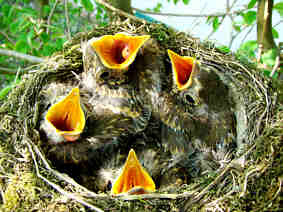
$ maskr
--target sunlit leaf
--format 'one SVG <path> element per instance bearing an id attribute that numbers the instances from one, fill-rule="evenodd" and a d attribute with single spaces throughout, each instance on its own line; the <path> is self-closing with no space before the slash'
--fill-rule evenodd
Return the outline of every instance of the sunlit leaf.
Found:
<path id="1" fill-rule="evenodd" d="M 173 0 L 174 4 L 176 5 L 178 1 L 179 0 Z"/>
<path id="2" fill-rule="evenodd" d="M 15 50 L 23 53 L 27 53 L 29 49 L 30 49 L 26 40 L 18 40 L 15 46 Z"/>
<path id="3" fill-rule="evenodd" d="M 263 54 L 261 57 L 263 63 L 269 66 L 274 66 L 277 54 L 277 53 L 276 49 L 270 49 L 270 50 Z"/>
<path id="4" fill-rule="evenodd" d="M 157 3 L 157 4 L 153 9 L 154 12 L 160 12 L 162 7 L 162 4 L 161 3 Z"/>
<path id="5" fill-rule="evenodd" d="M 272 27 L 272 31 L 273 37 L 276 38 L 274 39 L 279 38 L 279 34 L 277 30 L 276 29 Z"/>
<path id="6" fill-rule="evenodd" d="M 94 9 L 92 2 L 89 0 L 81 0 L 81 3 L 88 12 L 92 12 Z"/>
<path id="7" fill-rule="evenodd" d="M 258 0 L 250 0 L 249 4 L 248 2 L 248 7 L 246 8 L 250 9 L 254 7 L 257 1 Z"/>
<path id="8" fill-rule="evenodd" d="M 248 57 L 253 58 L 255 57 L 255 50 L 256 50 L 258 46 L 256 41 L 255 40 L 252 40 L 248 41 L 242 44 L 241 45 L 237 51 L 238 52 L 241 54 L 247 55 Z"/>
<path id="9" fill-rule="evenodd" d="M 48 42 L 49 38 L 48 34 L 46 32 L 42 32 L 39 37 L 40 37 L 40 38 L 43 42 L 44 43 Z"/>
<path id="10" fill-rule="evenodd" d="M 213 22 L 212 27 L 213 25 L 213 30 L 214 32 L 218 30 L 216 29 L 218 29 L 220 25 L 219 18 L 217 17 L 216 16 L 213 20 Z"/>
<path id="11" fill-rule="evenodd" d="M 256 12 L 254 11 L 248 11 L 248 12 L 243 14 L 243 16 L 245 24 L 249 25 L 253 24 L 256 20 Z"/>
<path id="12" fill-rule="evenodd" d="M 0 8 L 0 10 L 3 14 L 3 16 L 8 16 L 9 12 L 10 12 L 11 6 L 5 3 L 4 2 L 4 6 L 3 4 Z"/>
<path id="13" fill-rule="evenodd" d="M 212 16 L 208 16 L 206 20 L 206 23 L 210 23 L 212 18 L 214 17 Z"/>
<path id="14" fill-rule="evenodd" d="M 49 5 L 44 5 L 43 10 L 43 16 L 45 17 L 46 16 L 47 18 L 50 13 L 51 9 Z"/>
<path id="15" fill-rule="evenodd" d="M 234 23 L 233 24 L 233 29 L 234 27 L 235 31 L 240 32 L 241 30 L 241 25 Z"/>
<path id="16" fill-rule="evenodd" d="M 2 100 L 6 98 L 9 92 L 14 86 L 15 85 L 9 85 L 4 88 L 0 90 L 0 100 Z"/>
<path id="17" fill-rule="evenodd" d="M 190 1 L 191 0 L 183 0 L 183 3 L 186 5 L 188 5 Z"/>
<path id="18" fill-rule="evenodd" d="M 231 50 L 230 49 L 228 46 L 223 45 L 221 46 L 217 46 L 217 47 L 221 52 L 226 53 L 230 53 Z"/>
<path id="19" fill-rule="evenodd" d="M 19 26 L 19 22 L 16 21 L 16 22 L 11 23 L 10 26 L 10 30 L 12 33 L 16 33 L 17 32 L 20 25 Z"/>
<path id="20" fill-rule="evenodd" d="M 280 3 L 276 3 L 273 7 L 273 9 L 274 9 L 279 13 L 282 18 L 283 16 L 283 2 L 278 2 Z"/>
<path id="21" fill-rule="evenodd" d="M 32 42 L 34 35 L 34 31 L 32 28 L 30 32 L 28 32 L 27 37 L 27 42 L 29 46 L 32 46 Z"/>

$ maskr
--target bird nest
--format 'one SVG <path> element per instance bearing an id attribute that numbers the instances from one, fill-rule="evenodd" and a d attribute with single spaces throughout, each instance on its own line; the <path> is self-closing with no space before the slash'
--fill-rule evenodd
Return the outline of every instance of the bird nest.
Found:
<path id="1" fill-rule="evenodd" d="M 30 68 L 30 72 L 24 76 L 20 84 L 11 91 L 7 101 L 3 102 L 0 108 L 0 151 L 1 195 L 2 209 L 8 211 L 29 211 L 33 210 L 46 211 L 84 211 L 88 208 L 94 211 L 219 211 L 235 210 L 240 211 L 252 210 L 256 211 L 271 210 L 280 210 L 280 193 L 282 196 L 282 178 L 283 150 L 281 145 L 283 132 L 282 127 L 282 105 L 277 103 L 277 91 L 273 88 L 271 80 L 263 76 L 250 65 L 239 61 L 231 54 L 221 52 L 211 42 L 202 42 L 184 33 L 175 31 L 163 25 L 145 23 L 130 19 L 123 20 L 117 19 L 105 27 L 97 27 L 93 31 L 76 34 L 73 39 L 65 43 L 63 51 L 57 53 L 41 64 Z M 44 86 L 56 81 L 66 82 L 75 78 L 83 72 L 82 49 L 82 43 L 92 38 L 107 34 L 113 34 L 120 31 L 138 34 L 148 34 L 157 41 L 162 48 L 171 49 L 183 55 L 193 56 L 206 63 L 215 66 L 233 80 L 235 86 L 230 86 L 237 94 L 236 98 L 240 103 L 241 118 L 240 125 L 245 125 L 245 143 L 233 159 L 227 160 L 224 166 L 211 173 L 196 178 L 189 184 L 180 185 L 173 194 L 168 191 L 157 192 L 149 194 L 114 196 L 103 193 L 96 193 L 85 187 L 67 175 L 58 171 L 46 155 L 42 147 L 43 142 L 39 132 L 39 123 L 40 117 L 43 112 L 41 106 L 42 101 L 40 93 Z"/>

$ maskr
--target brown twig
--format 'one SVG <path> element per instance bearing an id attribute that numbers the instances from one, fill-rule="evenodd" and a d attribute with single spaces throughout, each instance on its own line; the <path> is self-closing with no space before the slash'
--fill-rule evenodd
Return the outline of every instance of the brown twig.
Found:
<path id="1" fill-rule="evenodd" d="M 10 68 L 0 67 L 0 74 L 7 75 L 16 75 L 18 71 L 15 70 Z"/>
<path id="2" fill-rule="evenodd" d="M 29 55 L 17 52 L 12 50 L 8 50 L 0 48 L 0 55 L 10 56 L 13 57 L 28 61 L 32 63 L 40 63 L 44 62 L 44 59 L 43 59 L 39 57 Z"/>
<path id="3" fill-rule="evenodd" d="M 48 180 L 48 179 L 41 175 L 39 169 L 38 164 L 36 158 L 36 157 L 32 148 L 32 146 L 28 140 L 30 139 L 26 138 L 26 143 L 29 149 L 29 151 L 32 157 L 34 163 L 37 176 L 40 178 L 55 189 L 62 194 L 70 199 L 72 199 L 86 206 L 95 211 L 99 212 L 103 212 L 104 211 L 94 206 L 87 202 L 83 199 L 73 193 L 69 192 L 66 191 L 56 184 Z"/>
<path id="4" fill-rule="evenodd" d="M 275 62 L 275 64 L 269 76 L 272 77 L 273 77 L 273 76 L 278 68 L 279 68 L 280 64 L 280 55 L 277 55 Z"/>
<path id="5" fill-rule="evenodd" d="M 59 1 L 60 0 L 56 0 L 52 8 L 48 17 L 47 24 L 49 26 L 51 25 L 51 19 L 54 13 L 56 7 Z M 49 34 L 49 27 L 47 29 L 47 34 Z"/>
<path id="6" fill-rule="evenodd" d="M 115 12 L 125 17 L 132 19 L 132 20 L 140 22 L 144 24 L 145 22 L 146 24 L 146 21 L 142 19 L 136 17 L 119 9 L 116 8 L 102 0 L 95 0 L 95 2 L 96 2 Z"/>
<path id="7" fill-rule="evenodd" d="M 0 34 L 1 34 L 10 42 L 14 45 L 17 43 L 9 37 L 5 32 L 1 31 L 0 30 Z"/>
<path id="8" fill-rule="evenodd" d="M 164 13 L 154 12 L 143 10 L 136 8 L 132 8 L 135 10 L 139 12 L 154 15 L 170 16 L 181 17 L 205 17 L 203 18 L 212 17 L 222 17 L 228 15 L 237 15 L 247 10 L 246 8 L 244 9 L 242 9 L 231 12 L 228 14 L 225 12 L 219 12 L 208 14 L 188 14 L 170 13 Z"/>

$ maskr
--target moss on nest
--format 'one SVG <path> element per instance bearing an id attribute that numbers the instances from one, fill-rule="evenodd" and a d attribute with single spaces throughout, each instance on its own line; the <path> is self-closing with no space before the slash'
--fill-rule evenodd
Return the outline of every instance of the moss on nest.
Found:
<path id="1" fill-rule="evenodd" d="M 1 205 L 2 211 L 29 211 L 33 210 L 46 211 L 85 211 L 89 208 L 95 211 L 177 211 L 182 210 L 193 211 L 228 210 L 245 211 L 282 210 L 282 185 L 283 177 L 282 168 L 283 160 L 282 137 L 283 133 L 282 98 L 282 87 L 277 89 L 271 86 L 271 81 L 260 74 L 251 66 L 243 64 L 232 55 L 222 53 L 210 43 L 204 43 L 183 33 L 177 32 L 162 25 L 141 23 L 128 19 L 122 22 L 118 18 L 106 27 L 98 28 L 91 32 L 79 33 L 71 40 L 65 43 L 63 51 L 57 53 L 38 66 L 31 73 L 26 75 L 20 84 L 12 90 L 7 101 L 0 106 L 0 141 Z M 180 186 L 174 194 L 168 192 L 149 194 L 142 196 L 127 196 L 115 198 L 105 194 L 97 194 L 76 183 L 73 179 L 53 168 L 40 147 L 42 142 L 39 135 L 39 117 L 42 112 L 40 95 L 40 91 L 46 84 L 56 81 L 67 81 L 83 71 L 81 44 L 93 37 L 108 34 L 112 34 L 122 31 L 140 34 L 149 34 L 158 41 L 161 47 L 165 49 L 170 49 L 179 53 L 196 57 L 202 62 L 215 66 L 224 74 L 230 77 L 237 86 L 233 88 L 238 94 L 244 111 L 243 115 L 248 127 L 246 134 L 246 143 L 235 159 L 229 162 L 225 168 L 202 177 L 194 179 L 190 184 Z M 280 83 L 273 83 L 273 85 L 280 85 Z"/>

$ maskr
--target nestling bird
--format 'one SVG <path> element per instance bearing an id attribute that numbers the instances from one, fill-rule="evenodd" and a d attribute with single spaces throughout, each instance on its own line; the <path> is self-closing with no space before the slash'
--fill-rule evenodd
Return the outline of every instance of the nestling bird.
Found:
<path id="1" fill-rule="evenodd" d="M 42 123 L 42 128 L 46 133 L 48 138 L 51 143 L 71 142 L 77 140 L 80 136 L 84 129 L 85 125 L 85 115 L 81 107 L 80 100 L 80 95 L 79 88 L 77 87 L 72 89 L 70 93 L 60 101 L 52 105 L 48 110 Z"/>
<path id="2" fill-rule="evenodd" d="M 179 55 L 168 49 L 168 53 L 172 66 L 173 80 L 172 91 L 174 95 L 174 104 L 181 106 L 185 112 L 184 114 L 177 113 L 176 118 L 182 126 L 181 129 L 172 128 L 165 126 L 162 131 L 163 135 L 162 141 L 166 148 L 170 150 L 173 154 L 180 152 L 188 153 L 195 156 L 204 170 L 209 168 L 211 162 L 218 160 L 221 156 L 226 157 L 226 155 L 235 148 L 236 142 L 235 117 L 233 105 L 233 101 L 230 95 L 228 87 L 221 78 L 221 73 L 213 67 L 202 64 L 194 58 Z M 182 121 L 183 117 L 193 120 L 187 123 Z"/>

